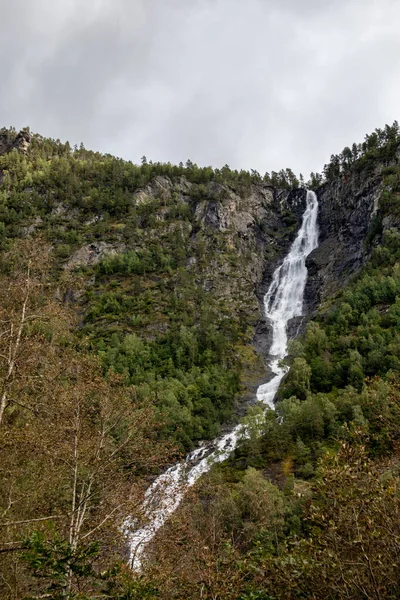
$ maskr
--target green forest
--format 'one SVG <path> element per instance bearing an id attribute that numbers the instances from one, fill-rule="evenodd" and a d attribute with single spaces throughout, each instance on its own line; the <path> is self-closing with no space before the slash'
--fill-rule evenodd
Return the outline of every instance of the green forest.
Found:
<path id="1" fill-rule="evenodd" d="M 33 134 L 28 130 L 1 129 L 0 137 L 9 150 L 0 155 L 0 442 L 3 451 L 0 466 L 0 597 L 10 600 L 29 598 L 202 599 L 274 600 L 400 597 L 398 558 L 400 550 L 400 204 L 399 125 L 394 121 L 333 156 L 321 174 L 311 173 L 308 182 L 288 169 L 266 174 L 198 166 L 189 160 L 177 166 L 143 160 L 140 165 Z M 279 389 L 275 412 L 252 404 L 242 420 L 251 433 L 227 462 L 217 465 L 190 490 L 179 508 L 150 544 L 143 573 L 130 571 L 122 526 L 127 515 L 140 517 L 143 493 L 155 476 L 201 442 L 214 438 L 226 425 L 238 422 L 240 397 L 264 375 L 264 361 L 252 344 L 259 317 L 252 273 L 255 248 L 230 228 L 215 228 L 200 216 L 204 205 L 228 211 L 234 194 L 246 208 L 253 191 L 270 189 L 275 196 L 306 186 L 318 192 L 333 183 L 356 181 L 359 176 L 379 178 L 381 194 L 364 242 L 366 260 L 360 270 L 315 310 L 302 335 L 289 343 L 288 373 Z M 269 268 L 284 254 L 299 224 L 299 218 L 277 200 L 269 210 L 275 221 L 254 222 L 256 235 L 269 234 L 263 258 Z M 213 276 L 223 280 L 222 291 L 211 284 Z M 27 150 L 18 149 L 20 139 L 28 140 Z"/>

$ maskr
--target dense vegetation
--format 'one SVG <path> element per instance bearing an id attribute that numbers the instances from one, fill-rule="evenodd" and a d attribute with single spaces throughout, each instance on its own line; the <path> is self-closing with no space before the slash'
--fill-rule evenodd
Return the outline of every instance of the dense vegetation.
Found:
<path id="1" fill-rule="evenodd" d="M 394 121 L 393 125 L 385 125 L 384 129 L 378 128 L 372 133 L 365 136 L 365 140 L 361 143 L 353 143 L 351 147 L 345 147 L 339 155 L 332 155 L 329 163 L 324 166 L 323 172 L 325 180 L 331 180 L 350 172 L 365 170 L 373 170 L 377 160 L 382 164 L 391 162 L 396 154 L 399 142 L 400 128 L 398 122 Z"/>
<path id="2" fill-rule="evenodd" d="M 242 191 L 258 179 L 258 175 L 222 169 L 200 168 L 188 161 L 186 165 L 152 164 L 144 159 L 141 166 L 57 142 L 33 135 L 28 155 L 13 150 L 0 157 L 0 238 L 3 249 L 11 247 L 12 241 L 33 232 L 54 246 L 53 281 L 58 282 L 65 298 L 76 301 L 71 289 L 80 287 L 82 320 L 80 336 L 101 359 L 105 372 L 120 373 L 127 385 L 134 385 L 138 397 L 150 399 L 156 404 L 160 419 L 165 424 L 159 436 L 176 439 L 184 449 L 191 448 L 196 440 L 213 437 L 232 414 L 234 402 L 239 392 L 243 349 L 251 336 L 250 325 L 255 315 L 235 313 L 229 305 L 205 290 L 199 275 L 204 277 L 210 265 L 230 265 L 233 279 L 239 279 L 240 259 L 232 253 L 228 236 L 210 229 L 191 234 L 198 227 L 194 214 L 197 205 L 205 197 L 209 202 L 213 193 L 205 184 L 223 182 Z M 141 203 L 134 201 L 134 193 L 160 175 L 167 175 L 177 182 L 182 175 L 193 184 L 186 192 L 186 202 L 175 192 L 170 196 L 163 191 Z M 96 265 L 78 264 L 75 270 L 66 263 L 83 244 L 99 243 L 107 245 L 115 253 L 106 255 Z M 16 132 L 6 131 L 6 138 L 11 144 L 16 137 Z M 186 267 L 189 256 L 196 264 L 196 269 L 191 271 Z"/>
<path id="3" fill-rule="evenodd" d="M 0 156 L 1 332 L 1 379 L 0 436 L 4 459 L 0 470 L 2 543 L 0 547 L 2 597 L 88 597 L 91 593 L 115 597 L 142 597 L 141 587 L 128 576 L 120 555 L 122 519 L 138 510 L 144 487 L 157 472 L 198 439 L 213 437 L 230 417 L 241 387 L 244 367 L 258 362 L 254 351 L 248 346 L 256 316 L 248 307 L 249 284 L 243 283 L 239 268 L 249 259 L 235 254 L 231 231 L 221 232 L 206 226 L 199 227 L 195 211 L 200 202 L 226 202 L 227 182 L 239 193 L 245 193 L 254 178 L 253 174 L 201 169 L 190 163 L 177 167 L 147 164 L 137 165 L 22 132 L 28 149 L 18 147 L 21 136 L 12 131 L 1 131 L 2 143 L 16 146 Z M 234 306 L 203 284 L 223 268 L 225 280 L 239 289 Z M 168 194 L 151 186 L 143 201 L 134 195 L 166 173 L 175 182 Z M 186 183 L 184 198 L 178 191 L 182 173 Z M 101 254 L 92 262 L 92 247 Z"/>
<path id="4" fill-rule="evenodd" d="M 399 212 L 400 200 L 400 168 L 394 162 L 399 141 L 398 137 L 381 148 L 372 145 L 361 159 L 362 168 L 376 170 L 382 158 L 383 190 L 379 209 L 371 223 L 365 243 L 370 257 L 358 276 L 322 306 L 302 337 L 291 343 L 288 360 L 291 368 L 281 387 L 275 412 L 253 408 L 245 421 L 252 429 L 250 439 L 237 450 L 233 458 L 206 478 L 160 535 L 149 557 L 148 576 L 167 592 L 158 594 L 162 598 L 198 597 L 199 588 L 205 598 L 278 599 L 313 598 L 398 598 L 400 591 L 400 581 L 397 568 L 399 551 L 400 465 L 398 453 L 400 436 L 399 336 L 400 256 Z M 341 177 L 360 171 L 360 163 L 355 162 Z"/>
<path id="5" fill-rule="evenodd" d="M 98 361 L 84 349 L 74 333 L 76 326 L 74 314 L 54 300 L 49 285 L 50 253 L 47 245 L 28 240 L 18 242 L 11 252 L 3 254 L 1 261 L 0 294 L 1 335 L 0 340 L 1 372 L 0 437 L 2 456 L 0 468 L 1 594 L 2 598 L 43 597 L 85 597 L 85 590 L 103 590 L 116 586 L 123 573 L 118 565 L 121 561 L 115 550 L 122 543 L 120 525 L 128 513 L 135 514 L 140 502 L 144 473 L 156 472 L 171 455 L 171 449 L 157 441 L 157 431 L 161 424 L 150 401 L 137 398 L 134 387 L 124 385 L 118 376 L 104 378 Z"/>
<path id="6" fill-rule="evenodd" d="M 121 557 L 123 521 L 127 514 L 139 514 L 143 490 L 156 473 L 199 440 L 213 437 L 230 418 L 247 372 L 260 368 L 250 344 L 258 316 L 248 301 L 254 290 L 245 278 L 250 261 L 233 230 L 221 231 L 199 222 L 198 211 L 203 201 L 228 204 L 230 190 L 245 198 L 255 184 L 288 189 L 304 183 L 289 169 L 270 174 L 199 167 L 190 162 L 176 166 L 149 162 L 143 157 L 141 166 L 24 132 L 29 151 L 18 151 L 18 132 L 2 129 L 0 136 L 13 149 L 0 156 L 0 442 L 3 454 L 0 469 L 0 591 L 4 599 L 38 598 L 195 599 L 398 598 L 400 589 L 397 566 L 399 553 L 400 317 L 400 169 L 396 161 L 400 133 L 396 122 L 332 158 L 322 174 L 311 174 L 309 184 L 315 188 L 323 183 L 379 171 L 384 189 L 365 243 L 369 259 L 357 276 L 319 309 L 303 336 L 291 344 L 288 360 L 291 368 L 282 386 L 275 413 L 253 406 L 244 420 L 251 435 L 227 463 L 213 469 L 187 497 L 180 510 L 161 531 L 150 548 L 146 572 L 140 576 L 130 573 Z M 279 214 L 287 229 L 272 235 L 290 237 L 298 223 L 293 212 Z M 220 278 L 222 293 L 208 284 L 212 273 Z M 163 188 L 163 175 L 175 183 L 168 191 Z M 272 251 L 265 259 L 277 260 Z"/>

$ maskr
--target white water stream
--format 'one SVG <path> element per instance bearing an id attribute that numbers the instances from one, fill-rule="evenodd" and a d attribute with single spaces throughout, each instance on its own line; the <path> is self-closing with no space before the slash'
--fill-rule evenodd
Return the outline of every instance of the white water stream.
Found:
<path id="1" fill-rule="evenodd" d="M 317 220 L 318 204 L 316 194 L 307 190 L 306 205 L 301 226 L 288 254 L 281 265 L 275 270 L 271 284 L 264 298 L 265 313 L 267 318 L 272 324 L 272 344 L 270 350 L 270 366 L 274 375 L 269 382 L 260 386 L 257 391 L 257 399 L 274 410 L 273 401 L 282 379 L 286 372 L 286 368 L 279 365 L 280 360 L 285 357 L 287 350 L 287 324 L 293 318 L 302 315 L 304 291 L 307 277 L 305 261 L 308 254 L 318 246 L 318 235 Z M 195 450 L 188 455 L 184 461 L 173 466 L 155 480 L 153 484 L 146 490 L 143 509 L 148 521 L 144 527 L 135 530 L 135 521 L 126 521 L 125 529 L 130 549 L 130 564 L 134 570 L 140 571 L 145 548 L 168 518 L 178 507 L 184 496 L 186 489 L 194 484 L 200 476 L 211 469 L 212 464 L 226 460 L 235 449 L 239 440 L 246 435 L 246 431 L 242 425 L 238 425 L 229 433 L 215 440 L 210 444 Z"/>

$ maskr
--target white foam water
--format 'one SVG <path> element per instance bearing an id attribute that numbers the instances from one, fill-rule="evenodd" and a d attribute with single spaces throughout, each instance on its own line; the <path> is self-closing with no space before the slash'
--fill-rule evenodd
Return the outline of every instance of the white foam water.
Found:
<path id="1" fill-rule="evenodd" d="M 265 313 L 272 326 L 272 344 L 269 352 L 271 361 L 270 365 L 273 375 L 272 379 L 258 388 L 257 399 L 268 407 L 274 409 L 273 400 L 287 369 L 279 363 L 287 354 L 287 324 L 293 318 L 302 315 L 304 291 L 307 277 L 306 257 L 318 244 L 318 235 L 317 220 L 318 204 L 316 194 L 307 190 L 306 199 L 306 207 L 300 228 L 288 254 L 281 265 L 274 272 L 271 284 L 264 298 Z M 225 435 L 218 438 L 206 446 L 199 448 L 188 454 L 185 460 L 173 466 L 157 478 L 146 491 L 143 506 L 143 512 L 148 523 L 138 529 L 135 520 L 130 519 L 125 522 L 125 530 L 130 550 L 130 566 L 137 571 L 141 571 L 145 548 L 172 513 L 176 510 L 183 498 L 188 487 L 192 486 L 200 476 L 210 470 L 213 464 L 226 460 L 235 449 L 240 439 L 246 436 L 246 430 L 241 424 Z"/>
<path id="2" fill-rule="evenodd" d="M 282 379 L 286 372 L 286 368 L 278 364 L 287 354 L 287 324 L 293 318 L 302 315 L 304 290 L 307 278 L 306 258 L 318 245 L 318 233 L 317 220 L 318 204 L 316 194 L 311 191 L 307 191 L 306 206 L 301 227 L 296 238 L 282 264 L 275 270 L 272 281 L 264 298 L 265 313 L 267 318 L 272 324 L 272 343 L 269 353 L 271 361 L 270 366 L 274 376 L 269 382 L 260 386 L 257 391 L 257 399 L 273 409 L 273 401 Z"/>

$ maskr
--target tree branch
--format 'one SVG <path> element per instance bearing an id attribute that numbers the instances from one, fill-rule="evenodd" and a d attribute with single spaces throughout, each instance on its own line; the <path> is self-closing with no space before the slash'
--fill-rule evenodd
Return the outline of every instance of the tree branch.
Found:
<path id="1" fill-rule="evenodd" d="M 9 521 L 4 523 L 0 523 L 0 527 L 4 527 L 23 524 L 48 520 L 53 519 L 57 519 L 62 518 L 63 515 L 52 515 L 50 516 L 30 519 L 18 521 Z"/>

